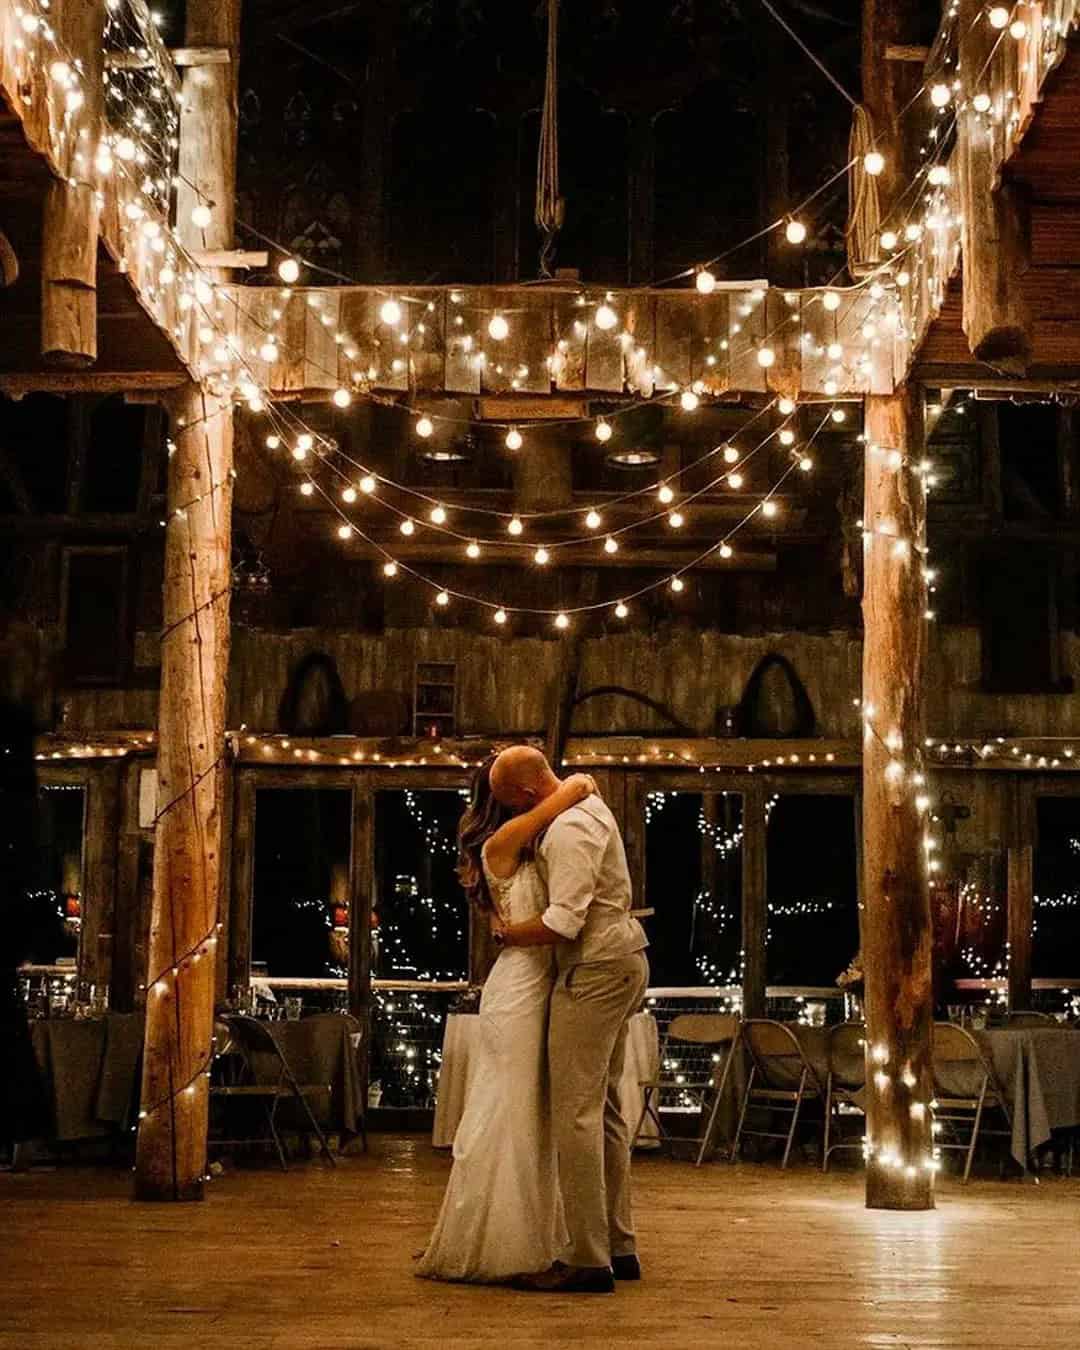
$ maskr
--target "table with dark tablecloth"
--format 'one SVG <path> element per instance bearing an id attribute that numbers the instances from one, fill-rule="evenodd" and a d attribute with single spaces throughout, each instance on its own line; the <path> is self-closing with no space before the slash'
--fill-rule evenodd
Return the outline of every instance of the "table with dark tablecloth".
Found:
<path id="1" fill-rule="evenodd" d="M 263 1024 L 274 1038 L 300 1086 L 325 1085 L 326 1092 L 312 1095 L 308 1100 L 314 1115 L 324 1129 L 347 1136 L 359 1133 L 364 1114 L 363 1081 L 358 1059 L 363 1046 L 362 1025 L 354 1016 L 334 1012 L 310 1015 L 297 1021 L 276 1021 Z M 256 1054 L 253 1067 L 259 1081 L 277 1082 L 278 1067 L 270 1052 Z M 289 1122 L 288 1103 L 282 1103 L 282 1117 Z M 219 1052 L 226 1047 L 219 1032 Z"/>
<path id="2" fill-rule="evenodd" d="M 1011 1116 L 1011 1153 L 1025 1170 L 1032 1153 L 1050 1140 L 1052 1130 L 1080 1126 L 1080 1030 L 1057 1026 L 1029 1028 L 980 1030 L 972 1033 L 991 1061 Z"/>
<path id="3" fill-rule="evenodd" d="M 109 1013 L 106 1017 L 81 1020 L 70 1018 L 44 1019 L 30 1023 L 33 1048 L 52 1113 L 52 1138 L 61 1143 L 114 1135 L 129 1123 L 138 1089 L 137 1077 L 143 1041 L 143 1016 L 138 1013 Z"/>

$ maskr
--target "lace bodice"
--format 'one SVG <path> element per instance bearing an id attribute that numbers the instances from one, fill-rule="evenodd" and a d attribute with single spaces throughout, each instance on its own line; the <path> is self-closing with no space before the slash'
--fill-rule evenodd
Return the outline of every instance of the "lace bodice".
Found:
<path id="1" fill-rule="evenodd" d="M 492 900 L 504 923 L 519 923 L 535 917 L 547 907 L 546 892 L 533 860 L 522 861 L 509 878 L 498 878 L 491 872 L 485 856 L 483 860 L 484 872 Z"/>

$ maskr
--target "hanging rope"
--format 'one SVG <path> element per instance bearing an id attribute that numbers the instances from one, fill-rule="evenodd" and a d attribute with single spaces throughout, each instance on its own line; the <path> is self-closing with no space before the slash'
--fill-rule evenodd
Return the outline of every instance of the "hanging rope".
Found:
<path id="1" fill-rule="evenodd" d="M 880 249 L 881 210 L 877 178 L 867 173 L 864 166 L 865 157 L 875 146 L 874 128 L 870 114 L 864 106 L 854 106 L 849 144 L 849 211 L 846 235 L 849 270 L 853 276 L 863 275 L 878 263 Z"/>
<path id="2" fill-rule="evenodd" d="M 535 214 L 535 222 L 541 235 L 539 269 L 541 277 L 550 278 L 555 246 L 555 238 L 564 220 L 564 202 L 559 193 L 558 135 L 557 95 L 558 91 L 557 65 L 558 0 L 548 0 L 548 18 L 545 87 L 538 154 Z"/>

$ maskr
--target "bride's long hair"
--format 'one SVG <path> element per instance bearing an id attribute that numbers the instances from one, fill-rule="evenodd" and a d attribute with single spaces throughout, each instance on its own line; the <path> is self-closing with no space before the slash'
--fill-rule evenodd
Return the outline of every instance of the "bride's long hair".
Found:
<path id="1" fill-rule="evenodd" d="M 469 805 L 460 820 L 458 830 L 458 862 L 457 873 L 469 901 L 480 910 L 491 911 L 494 907 L 484 873 L 482 858 L 482 851 L 485 841 L 514 813 L 498 801 L 491 790 L 490 771 L 496 755 L 492 755 L 476 771 L 473 781 Z"/>

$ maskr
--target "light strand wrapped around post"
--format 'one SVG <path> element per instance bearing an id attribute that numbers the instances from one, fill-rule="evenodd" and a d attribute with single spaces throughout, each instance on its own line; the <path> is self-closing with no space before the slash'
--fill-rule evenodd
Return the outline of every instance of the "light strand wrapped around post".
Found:
<path id="1" fill-rule="evenodd" d="M 921 394 L 906 385 L 894 396 L 867 396 L 865 408 L 863 759 L 864 903 L 862 930 L 867 1052 L 867 1207 L 916 1210 L 933 1208 L 932 1064 L 932 943 L 925 823 L 929 804 L 922 767 L 926 601 L 925 536 L 926 517 Z"/>

